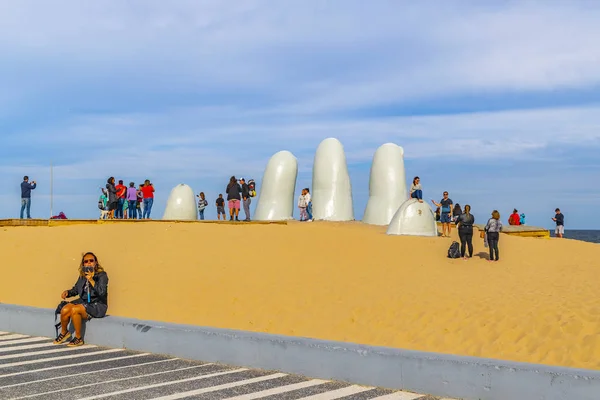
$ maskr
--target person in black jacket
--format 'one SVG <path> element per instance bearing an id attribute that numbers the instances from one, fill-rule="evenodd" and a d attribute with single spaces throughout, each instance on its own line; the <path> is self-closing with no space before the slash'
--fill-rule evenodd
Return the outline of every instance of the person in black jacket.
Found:
<path id="1" fill-rule="evenodd" d="M 244 178 L 241 178 L 240 181 L 242 193 L 241 192 L 244 211 L 246 217 L 244 221 L 248 222 L 251 221 L 250 214 L 250 209 L 251 201 L 249 187 Z"/>
<path id="2" fill-rule="evenodd" d="M 109 218 L 112 219 L 114 218 L 115 210 L 117 209 L 118 201 L 116 193 L 117 193 L 115 182 L 115 177 L 110 177 L 107 181 L 106 187 L 108 194 L 108 203 Z"/>
<path id="3" fill-rule="evenodd" d="M 466 260 L 468 259 L 465 256 L 467 245 L 469 252 L 469 257 L 473 257 L 473 246 L 472 242 L 473 234 L 473 225 L 475 221 L 474 216 L 470 212 L 471 208 L 470 205 L 465 205 L 464 209 L 464 213 L 459 216 L 457 220 L 457 224 L 459 236 L 461 243 L 461 256 Z"/>
<path id="4" fill-rule="evenodd" d="M 227 186 L 226 191 L 230 214 L 230 221 L 233 221 L 235 215 L 235 220 L 239 222 L 239 215 L 241 198 L 241 194 L 242 190 L 235 177 L 236 176 L 232 176 L 228 185 Z"/>
<path id="5" fill-rule="evenodd" d="M 84 344 L 81 334 L 82 320 L 89 320 L 92 318 L 103 318 L 106 314 L 108 306 L 107 302 L 108 294 L 108 275 L 98 262 L 97 258 L 92 252 L 88 252 L 83 255 L 81 263 L 79 267 L 79 277 L 72 289 L 64 291 L 60 296 L 64 299 L 78 295 L 79 299 L 64 305 L 60 312 L 61 332 L 54 341 L 55 344 L 61 344 L 66 342 L 71 336 L 67 328 L 70 320 L 72 322 L 75 332 L 75 336 L 67 346 L 80 346 Z"/>

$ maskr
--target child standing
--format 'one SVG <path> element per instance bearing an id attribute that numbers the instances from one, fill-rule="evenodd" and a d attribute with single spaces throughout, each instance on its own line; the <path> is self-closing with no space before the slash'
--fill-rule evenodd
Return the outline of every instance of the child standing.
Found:
<path id="1" fill-rule="evenodd" d="M 208 204 L 207 199 L 206 201 L 204 192 L 200 192 L 198 196 L 196 197 L 199 197 L 198 204 L 199 219 L 204 221 L 204 213 L 205 209 Z"/>
<path id="2" fill-rule="evenodd" d="M 222 215 L 225 221 L 226 217 L 224 206 L 225 202 L 222 194 L 219 194 L 218 198 L 216 199 L 217 215 L 218 220 L 220 220 Z"/>
<path id="3" fill-rule="evenodd" d="M 306 221 L 308 218 L 307 209 L 308 203 L 306 197 L 306 189 L 303 189 L 298 199 L 298 207 L 300 210 L 300 221 Z"/>

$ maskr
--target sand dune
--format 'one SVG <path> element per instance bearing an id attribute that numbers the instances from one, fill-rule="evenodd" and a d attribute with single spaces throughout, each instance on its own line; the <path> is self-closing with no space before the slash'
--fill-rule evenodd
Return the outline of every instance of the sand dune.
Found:
<path id="1" fill-rule="evenodd" d="M 600 369 L 600 293 L 597 287 L 600 253 L 600 245 L 568 240 L 500 237 L 501 262 L 492 264 L 476 256 L 472 261 L 450 260 L 445 257 L 451 239 L 385 236 L 385 228 L 353 223 L 314 223 L 279 225 L 239 225 L 154 223 L 0 228 L 0 302 L 52 308 L 58 303 L 60 293 L 74 283 L 82 250 L 95 251 L 110 277 L 109 314 L 146 319 L 310 337 L 393 347 L 594 369 Z M 478 237 L 475 241 L 475 254 L 487 251 Z"/>

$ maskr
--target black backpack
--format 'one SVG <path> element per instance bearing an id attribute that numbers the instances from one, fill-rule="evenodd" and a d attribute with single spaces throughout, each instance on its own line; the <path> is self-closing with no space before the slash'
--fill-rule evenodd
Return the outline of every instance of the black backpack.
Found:
<path id="1" fill-rule="evenodd" d="M 448 258 L 460 258 L 460 246 L 458 242 L 454 241 L 453 241 L 450 246 L 448 250 Z"/>

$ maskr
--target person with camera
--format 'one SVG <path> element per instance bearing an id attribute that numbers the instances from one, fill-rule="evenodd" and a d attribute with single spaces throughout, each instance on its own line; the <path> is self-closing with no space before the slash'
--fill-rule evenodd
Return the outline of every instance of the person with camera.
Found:
<path id="1" fill-rule="evenodd" d="M 88 321 L 92 318 L 103 318 L 106 314 L 108 306 L 107 302 L 108 292 L 108 276 L 99 263 L 95 254 L 89 251 L 83 255 L 79 268 L 79 277 L 72 289 L 64 291 L 61 295 L 63 300 L 78 295 L 80 298 L 70 302 L 63 301 L 57 310 L 57 314 L 60 308 L 60 324 L 61 330 L 55 339 L 54 344 L 60 344 L 64 343 L 71 338 L 71 334 L 68 330 L 68 325 L 71 320 L 75 332 L 75 336 L 67 345 L 71 347 L 84 345 L 81 331 L 83 319 Z"/>
<path id="2" fill-rule="evenodd" d="M 21 184 L 21 204 L 20 219 L 23 219 L 25 210 L 27 214 L 27 219 L 31 219 L 30 211 L 31 205 L 31 191 L 36 188 L 36 181 L 29 182 L 29 177 L 25 175 Z"/>
<path id="3" fill-rule="evenodd" d="M 150 215 L 153 204 L 155 188 L 154 187 L 150 180 L 146 179 L 143 186 L 141 190 L 143 194 L 143 219 L 150 219 Z"/>

